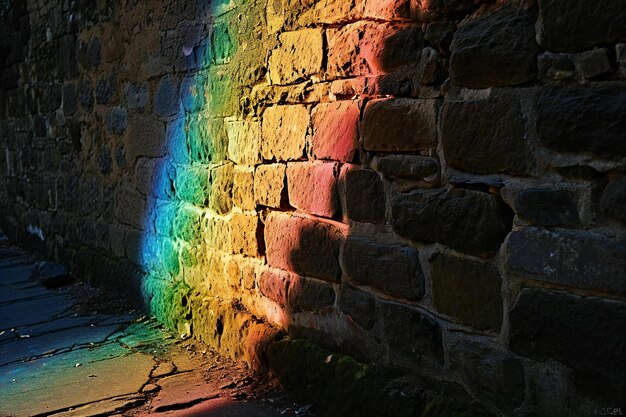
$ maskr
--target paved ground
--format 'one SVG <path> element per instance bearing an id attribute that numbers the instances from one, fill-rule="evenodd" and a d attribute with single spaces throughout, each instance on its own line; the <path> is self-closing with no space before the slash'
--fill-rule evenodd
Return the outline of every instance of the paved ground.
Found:
<path id="1" fill-rule="evenodd" d="M 87 286 L 65 282 L 60 267 L 36 259 L 11 246 L 0 231 L 0 416 L 90 416 L 103 415 L 168 417 L 173 416 L 251 416 L 268 417 L 290 415 L 310 415 L 308 408 L 291 405 L 271 381 L 261 382 L 244 369 L 218 356 L 201 345 L 165 332 L 156 322 L 132 312 L 107 314 L 89 309 L 93 304 L 85 294 L 94 294 Z"/>

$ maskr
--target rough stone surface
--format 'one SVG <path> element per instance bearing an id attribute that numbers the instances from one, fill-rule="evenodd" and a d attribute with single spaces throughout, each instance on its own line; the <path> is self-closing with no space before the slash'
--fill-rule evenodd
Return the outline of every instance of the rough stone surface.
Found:
<path id="1" fill-rule="evenodd" d="M 579 222 L 578 210 L 571 194 L 566 191 L 545 189 L 530 189 L 519 192 L 516 198 L 515 204 L 518 216 L 525 220 L 541 225 L 552 226 L 574 224 Z"/>
<path id="2" fill-rule="evenodd" d="M 319 104 L 312 110 L 312 118 L 313 134 L 311 140 L 312 152 L 315 158 L 320 159 L 332 159 L 344 162 L 351 162 L 354 160 L 358 139 L 358 125 L 360 114 L 358 106 L 355 102 L 347 101 L 332 103 L 325 103 Z"/>
<path id="3" fill-rule="evenodd" d="M 451 47 L 452 53 L 450 60 L 450 76 L 453 84 L 472 88 L 484 88 L 520 84 L 534 79 L 536 75 L 536 61 L 537 47 L 535 41 L 534 23 L 529 13 L 515 6 L 511 5 L 502 7 L 492 12 L 473 19 L 463 21 L 454 35 Z"/>
<path id="4" fill-rule="evenodd" d="M 283 200 L 286 178 L 285 177 L 286 168 L 284 164 L 272 164 L 270 165 L 260 165 L 257 169 L 254 176 L 254 198 L 256 203 L 266 206 L 273 207 L 281 207 Z"/>
<path id="5" fill-rule="evenodd" d="M 512 174 L 532 174 L 536 163 L 534 152 L 526 131 L 524 118 L 519 98 L 507 90 L 495 90 L 488 99 L 474 100 L 466 102 L 449 101 L 445 103 L 442 113 L 441 136 L 447 163 L 453 167 L 466 172 L 484 174 L 504 172 Z"/>
<path id="6" fill-rule="evenodd" d="M 512 219 L 512 211 L 497 197 L 491 194 L 466 189 L 442 189 L 428 191 L 420 190 L 398 195 L 392 200 L 392 224 L 398 234 L 416 241 L 439 242 L 466 253 L 483 256 L 493 256 L 499 249 L 502 242 L 511 229 Z"/>
<path id="7" fill-rule="evenodd" d="M 436 100 L 388 99 L 381 99 L 368 102 L 365 108 L 362 125 L 362 136 L 365 149 L 373 151 L 418 151 L 424 149 L 430 149 L 436 146 L 437 139 L 436 124 Z"/>
<path id="8" fill-rule="evenodd" d="M 264 159 L 269 160 L 275 159 L 279 161 L 292 160 L 297 160 L 303 157 L 310 116 L 307 110 L 304 106 L 277 106 L 266 109 L 263 116 L 262 129 L 262 142 L 261 153 Z"/>
<path id="9" fill-rule="evenodd" d="M 380 223 L 384 219 L 385 213 L 385 198 L 384 187 L 377 173 L 371 170 L 353 169 L 348 168 L 342 175 L 346 190 L 346 213 L 348 218 L 355 221 L 374 223 Z"/>
<path id="10" fill-rule="evenodd" d="M 345 243 L 342 254 L 342 264 L 345 272 L 352 281 L 358 284 L 372 286 L 390 295 L 413 300 L 420 299 L 424 293 L 424 276 L 419 261 L 417 249 L 408 246 L 392 245 L 355 237 L 349 237 Z"/>
<path id="11" fill-rule="evenodd" d="M 434 158 L 424 156 L 404 155 L 393 155 L 389 156 L 377 157 L 373 160 L 372 167 L 376 170 L 382 172 L 384 176 L 395 177 L 424 178 L 429 177 L 438 173 L 440 168 L 438 161 Z"/>
<path id="12" fill-rule="evenodd" d="M 626 340 L 626 306 L 621 301 L 607 301 L 592 297 L 582 297 L 569 294 L 565 292 L 529 288 L 522 290 L 511 312 L 511 349 L 524 356 L 543 361 L 553 359 L 565 364 L 574 370 L 574 379 L 578 388 L 587 395 L 606 400 L 620 398 L 626 391 L 623 376 L 623 370 L 626 365 L 623 350 Z"/>
<path id="13" fill-rule="evenodd" d="M 507 266 L 509 270 L 523 275 L 533 279 L 562 285 L 588 289 L 594 289 L 622 293 L 626 293 L 626 242 L 610 239 L 593 233 L 562 230 L 552 231 L 530 227 L 512 233 L 507 243 Z"/>
<path id="14" fill-rule="evenodd" d="M 626 178 L 623 177 L 609 182 L 603 192 L 601 199 L 601 207 L 603 212 L 607 215 L 626 223 Z"/>
<path id="15" fill-rule="evenodd" d="M 367 292 L 359 290 L 347 284 L 341 287 L 339 294 L 338 304 L 342 312 L 350 317 L 350 319 L 357 323 L 365 329 L 369 330 L 373 329 L 377 319 L 376 304 L 374 296 Z"/>
<path id="16" fill-rule="evenodd" d="M 331 218 L 335 217 L 338 213 L 340 208 L 337 185 L 337 178 L 339 175 L 339 168 L 338 164 L 333 162 L 321 163 L 295 162 L 297 163 L 289 163 L 286 170 L 288 192 L 290 205 L 302 211 L 315 215 Z"/>
<path id="17" fill-rule="evenodd" d="M 440 312 L 455 318 L 464 323 L 481 330 L 489 330 L 498 333 L 502 322 L 503 305 L 501 295 L 501 277 L 495 268 L 474 261 L 437 254 L 431 262 L 433 287 L 433 296 L 435 308 Z"/>
<path id="18" fill-rule="evenodd" d="M 321 70 L 323 59 L 323 32 L 319 29 L 303 29 L 303 30 L 291 32 L 284 32 L 279 36 L 280 47 L 273 51 L 269 63 L 270 78 L 272 83 L 277 84 L 289 84 L 309 77 L 317 73 Z"/>

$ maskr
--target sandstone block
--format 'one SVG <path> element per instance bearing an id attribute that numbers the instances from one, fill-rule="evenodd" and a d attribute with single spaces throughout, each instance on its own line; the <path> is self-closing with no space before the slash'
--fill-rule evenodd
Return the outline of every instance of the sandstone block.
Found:
<path id="1" fill-rule="evenodd" d="M 376 322 L 377 315 L 375 297 L 369 293 L 358 289 L 347 284 L 341 286 L 338 303 L 339 307 L 344 314 L 348 315 L 351 319 L 362 327 L 367 330 L 372 330 Z"/>
<path id="2" fill-rule="evenodd" d="M 281 161 L 292 160 L 297 160 L 303 157 L 306 144 L 306 137 L 308 130 L 310 117 L 307 108 L 301 105 L 289 105 L 285 106 L 276 106 L 267 108 L 263 114 L 262 129 L 262 140 L 261 153 L 264 159 Z"/>
<path id="3" fill-rule="evenodd" d="M 279 37 L 280 46 L 271 53 L 269 64 L 270 81 L 274 84 L 290 84 L 307 78 L 321 71 L 324 56 L 323 45 L 323 31 L 317 28 L 315 29 L 306 29 L 290 32 L 281 33 Z"/>
<path id="4" fill-rule="evenodd" d="M 260 225 L 258 216 L 254 215 L 243 215 L 238 213 L 234 213 L 232 218 L 230 227 L 231 231 L 231 248 L 233 253 L 246 255 L 247 256 L 257 256 L 260 254 L 258 238 L 259 240 L 259 229 Z"/>
<path id="5" fill-rule="evenodd" d="M 431 157 L 416 155 L 390 155 L 388 156 L 376 156 L 371 163 L 373 168 L 388 177 L 424 178 L 429 177 L 439 173 L 439 163 L 437 159 Z"/>
<path id="6" fill-rule="evenodd" d="M 157 115 L 165 117 L 170 117 L 175 115 L 180 111 L 181 105 L 179 93 L 180 84 L 179 80 L 170 75 L 165 75 L 159 81 L 154 98 L 154 111 Z"/>
<path id="7" fill-rule="evenodd" d="M 483 192 L 461 189 L 418 190 L 405 194 L 400 194 L 392 199 L 392 225 L 398 234 L 414 241 L 427 242 L 439 242 L 465 253 L 482 256 L 494 256 L 498 251 L 501 244 L 511 229 L 513 216 L 511 209 L 497 196 Z"/>
<path id="8" fill-rule="evenodd" d="M 368 102 L 365 108 L 362 125 L 362 132 L 363 142 L 365 150 L 390 152 L 397 151 L 416 151 L 435 148 L 437 140 L 436 118 L 437 108 L 437 101 L 432 99 L 395 99 L 378 99 Z"/>
<path id="9" fill-rule="evenodd" d="M 385 193 L 383 184 L 378 175 L 375 171 L 349 167 L 341 173 L 345 188 L 346 210 L 346 215 L 351 220 L 362 222 L 375 223 L 380 223 L 384 221 L 385 215 Z"/>
<path id="10" fill-rule="evenodd" d="M 339 175 L 339 164 L 335 162 L 315 162 L 302 162 L 288 163 L 286 171 L 289 203 L 294 207 L 302 211 L 319 216 L 331 218 L 336 216 L 340 209 L 337 186 L 337 178 Z"/>
<path id="11" fill-rule="evenodd" d="M 228 139 L 228 154 L 230 159 L 237 164 L 254 165 L 262 163 L 261 154 L 261 123 L 257 121 L 241 120 L 226 121 L 225 125 Z"/>
<path id="12" fill-rule="evenodd" d="M 259 291 L 265 296 L 274 301 L 282 306 L 287 306 L 287 297 L 288 287 L 293 277 L 297 276 L 297 274 L 282 270 L 273 268 L 269 269 L 264 269 L 261 273 L 258 279 Z"/>
<path id="13" fill-rule="evenodd" d="M 231 210 L 233 202 L 232 201 L 233 175 L 233 164 L 227 163 L 228 164 L 219 165 L 211 169 L 210 174 L 210 194 L 208 204 L 209 207 L 219 214 L 226 214 Z"/>
<path id="14" fill-rule="evenodd" d="M 166 151 L 165 128 L 164 124 L 155 118 L 147 116 L 138 115 L 130 117 L 128 130 L 125 139 L 125 150 L 132 165 L 139 156 L 152 157 L 160 157 L 164 155 Z"/>
<path id="15" fill-rule="evenodd" d="M 317 311 L 326 307 L 332 307 L 335 302 L 335 290 L 331 284 L 314 279 L 296 275 L 291 278 L 288 290 L 288 303 L 290 310 L 294 313 L 305 311 Z"/>
<path id="16" fill-rule="evenodd" d="M 268 164 L 258 166 L 254 175 L 254 199 L 256 203 L 265 206 L 278 208 L 284 205 L 285 175 L 286 169 L 284 164 Z"/>
<path id="17" fill-rule="evenodd" d="M 233 173 L 233 204 L 243 210 L 254 210 L 255 206 L 254 187 L 254 169 L 246 169 L 236 166 Z"/>
<path id="18" fill-rule="evenodd" d="M 313 134 L 311 140 L 312 154 L 317 159 L 331 159 L 343 162 L 350 162 L 354 159 L 358 140 L 358 125 L 360 114 L 357 102 L 347 101 L 340 101 L 332 103 L 321 103 L 314 107 L 312 114 Z"/>
<path id="19" fill-rule="evenodd" d="M 175 195 L 180 199 L 191 204 L 199 206 L 207 206 L 208 204 L 211 191 L 211 185 L 209 179 L 209 171 L 207 166 L 181 166 L 176 169 L 174 183 Z"/>

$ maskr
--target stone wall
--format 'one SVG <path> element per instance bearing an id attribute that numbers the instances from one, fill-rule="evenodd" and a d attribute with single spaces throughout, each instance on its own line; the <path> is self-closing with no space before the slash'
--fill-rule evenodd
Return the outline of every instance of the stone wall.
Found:
<path id="1" fill-rule="evenodd" d="M 460 387 L 497 415 L 588 415 L 625 404 L 626 284 L 626 140 L 626 5 L 623 1 L 337 0 L 93 1 L 13 0 L 9 12 L 0 10 L 8 33 L 0 46 L 2 85 L 0 104 L 0 212 L 4 231 L 70 265 L 76 276 L 143 301 L 151 313 L 183 335 L 192 334 L 226 354 L 262 367 L 264 345 L 283 331 L 383 367 L 396 367 Z"/>

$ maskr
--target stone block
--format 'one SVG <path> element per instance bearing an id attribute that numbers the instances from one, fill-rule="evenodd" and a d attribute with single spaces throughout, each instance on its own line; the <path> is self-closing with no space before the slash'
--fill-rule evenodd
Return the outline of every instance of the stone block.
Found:
<path id="1" fill-rule="evenodd" d="M 180 88 L 180 95 L 182 104 L 185 110 L 190 113 L 195 113 L 201 110 L 204 106 L 205 102 L 204 85 L 206 80 L 204 76 L 200 74 L 197 75 L 186 77 L 182 80 Z"/>
<path id="2" fill-rule="evenodd" d="M 285 197 L 286 168 L 284 164 L 267 164 L 258 166 L 254 175 L 254 199 L 256 203 L 265 206 L 279 208 L 285 205 L 286 195 Z"/>
<path id="3" fill-rule="evenodd" d="M 75 113 L 78 109 L 78 98 L 75 84 L 72 83 L 68 83 L 63 85 L 63 109 L 64 115 L 69 116 Z"/>
<path id="4" fill-rule="evenodd" d="M 402 357 L 410 358 L 414 361 L 416 357 L 425 356 L 443 363 L 443 348 L 441 328 L 437 322 L 414 307 L 390 302 L 382 302 L 379 306 L 383 323 L 383 335 L 392 352 Z"/>
<path id="5" fill-rule="evenodd" d="M 254 184 L 254 169 L 247 169 L 236 166 L 233 173 L 233 204 L 243 210 L 255 210 Z"/>
<path id="6" fill-rule="evenodd" d="M 311 162 L 300 162 L 288 163 L 286 171 L 288 195 L 290 205 L 304 212 L 319 216 L 331 218 L 336 217 L 340 209 L 337 186 L 337 178 L 339 175 L 339 164 L 335 162 L 323 162 L 313 161 Z"/>
<path id="7" fill-rule="evenodd" d="M 414 247 L 392 244 L 388 244 L 358 237 L 348 237 L 343 248 L 341 261 L 346 275 L 354 282 L 358 284 L 370 286 L 390 295 L 411 300 L 419 300 L 424 294 L 424 275 L 419 260 L 419 251 Z"/>
<path id="8" fill-rule="evenodd" d="M 508 241 L 507 250 L 507 268 L 511 271 L 536 280 L 580 288 L 622 293 L 626 293 L 626 242 L 583 231 L 563 230 L 546 230 L 533 227 L 529 227 L 512 233 Z"/>
<path id="9" fill-rule="evenodd" d="M 547 51 L 538 56 L 538 74 L 540 79 L 545 80 L 564 80 L 573 78 L 576 74 L 576 68 L 569 54 L 561 53 L 555 53 Z"/>
<path id="10" fill-rule="evenodd" d="M 529 141 L 525 126 L 526 117 L 523 113 L 520 99 L 510 91 L 504 90 L 493 91 L 488 99 L 465 101 L 449 101 L 445 103 L 442 111 L 441 134 L 443 148 L 446 160 L 449 165 L 462 171 L 478 174 L 504 173 L 528 175 L 533 173 L 536 165 L 534 147 Z"/>
<path id="11" fill-rule="evenodd" d="M 78 87 L 78 99 L 80 103 L 82 108 L 87 111 L 91 111 L 93 109 L 94 101 L 93 91 L 93 87 L 90 80 L 86 78 L 80 80 Z"/>
<path id="12" fill-rule="evenodd" d="M 614 23 L 626 20 L 626 6 L 622 0 L 607 0 L 600 2 L 590 2 L 583 0 L 573 0 L 565 3 L 559 0 L 539 0 L 539 14 L 538 25 L 539 43 L 545 48 L 553 51 L 570 52 L 588 49 L 600 44 L 610 43 L 626 39 L 626 26 Z"/>
<path id="13" fill-rule="evenodd" d="M 471 0 L 432 0 L 425 2 L 418 0 L 410 0 L 410 6 L 411 18 L 424 22 L 428 22 L 450 16 L 451 17 L 462 16 L 471 11 L 475 3 Z"/>
<path id="14" fill-rule="evenodd" d="M 214 167 L 210 170 L 210 187 L 209 208 L 210 208 L 219 214 L 226 214 L 231 210 L 232 206 L 233 170 L 233 164 L 228 163 L 228 164 L 219 165 Z"/>
<path id="15" fill-rule="evenodd" d="M 608 216 L 617 219 L 626 224 L 626 177 L 621 177 L 608 183 L 604 189 L 601 199 L 601 208 L 603 213 Z"/>
<path id="16" fill-rule="evenodd" d="M 287 297 L 288 287 L 293 277 L 297 276 L 297 274 L 282 270 L 273 268 L 269 269 L 264 269 L 260 274 L 258 280 L 259 289 L 262 294 L 282 306 L 286 306 L 287 302 Z"/>
<path id="17" fill-rule="evenodd" d="M 387 156 L 375 156 L 372 162 L 372 168 L 380 172 L 387 177 L 425 178 L 438 174 L 440 169 L 439 163 L 436 158 L 418 155 L 391 155 Z"/>
<path id="18" fill-rule="evenodd" d="M 187 140 L 190 158 L 194 162 L 206 163 L 210 162 L 217 163 L 227 160 L 227 148 L 228 140 L 224 124 L 223 119 L 210 119 L 195 116 L 190 119 L 188 126 Z"/>
<path id="19" fill-rule="evenodd" d="M 265 240 L 267 261 L 270 266 L 291 271 L 303 275 L 330 281 L 338 281 L 341 274 L 338 258 L 339 250 L 343 237 L 343 231 L 333 223 L 289 215 L 288 213 L 271 212 L 265 222 Z"/>
<path id="20" fill-rule="evenodd" d="M 346 212 L 348 219 L 361 222 L 374 223 L 379 223 L 384 222 L 386 206 L 385 192 L 383 184 L 376 172 L 371 170 L 349 167 L 342 172 L 342 179 L 345 188 Z"/>
<path id="21" fill-rule="evenodd" d="M 538 189 L 527 189 L 519 192 L 516 198 L 515 203 L 516 212 L 519 217 L 530 222 L 542 225 L 551 226 L 574 224 L 579 224 L 578 209 L 569 192 L 562 190 Z"/>
<path id="22" fill-rule="evenodd" d="M 301 159 L 304 155 L 305 148 L 310 116 L 307 108 L 301 105 L 288 105 L 284 106 L 275 106 L 267 108 L 263 114 L 262 129 L 261 153 L 264 159 L 281 161 Z"/>
<path id="23" fill-rule="evenodd" d="M 179 93 L 180 87 L 180 81 L 171 75 L 165 75 L 160 79 L 155 93 L 153 107 L 156 114 L 163 117 L 169 117 L 174 116 L 181 111 L 181 105 Z"/>
<path id="24" fill-rule="evenodd" d="M 269 63 L 269 71 L 271 84 L 289 84 L 306 79 L 316 74 L 321 71 L 324 57 L 323 42 L 323 31 L 319 28 L 312 29 L 302 29 L 297 31 L 280 33 L 279 40 L 280 45 L 271 52 Z"/>
<path id="25" fill-rule="evenodd" d="M 348 284 L 345 284 L 340 287 L 339 294 L 338 305 L 341 311 L 348 316 L 355 322 L 366 330 L 372 330 L 377 320 L 376 302 L 375 297 L 371 294 L 353 287 Z"/>
<path id="26" fill-rule="evenodd" d="M 330 159 L 348 163 L 354 160 L 355 155 L 358 144 L 358 127 L 360 112 L 357 102 L 349 101 L 341 101 L 332 103 L 322 103 L 315 106 L 312 112 L 312 120 L 313 132 L 311 140 L 312 155 L 317 159 Z"/>
<path id="27" fill-rule="evenodd" d="M 436 253 L 431 262 L 432 272 L 433 299 L 436 310 L 478 330 L 490 330 L 498 334 L 502 325 L 503 306 L 501 294 L 501 279 L 497 269 L 478 262 Z"/>
<path id="28" fill-rule="evenodd" d="M 418 190 L 405 194 L 399 194 L 391 201 L 393 229 L 400 235 L 414 241 L 434 243 L 439 242 L 459 251 L 478 256 L 492 256 L 496 254 L 512 226 L 513 214 L 510 208 L 498 197 L 492 194 L 472 190 L 458 189 L 440 189 L 438 190 Z"/>
<path id="29" fill-rule="evenodd" d="M 114 102 L 116 98 L 117 88 L 117 79 L 116 74 L 111 74 L 107 76 L 100 78 L 97 82 L 95 88 L 95 98 L 97 104 L 110 104 Z"/>
<path id="30" fill-rule="evenodd" d="M 141 156 L 150 157 L 160 157 L 166 154 L 165 126 L 162 122 L 153 117 L 140 115 L 130 116 L 127 134 L 125 137 L 125 150 L 130 160 L 133 164 L 136 159 Z"/>
<path id="31" fill-rule="evenodd" d="M 485 88 L 521 84 L 535 79 L 537 70 L 536 57 L 538 50 L 535 40 L 534 21 L 528 12 L 514 5 L 505 5 L 491 12 L 472 19 L 464 20 L 460 25 L 454 36 L 451 47 L 452 53 L 450 59 L 450 75 L 452 84 L 472 88 Z"/>
<path id="32" fill-rule="evenodd" d="M 574 381 L 579 391 L 585 396 L 606 401 L 613 401 L 617 398 L 623 398 L 626 391 L 626 385 L 623 372 L 626 367 L 626 357 L 623 353 L 626 342 L 626 304 L 622 301 L 605 300 L 593 297 L 582 297 L 560 291 L 553 291 L 536 288 L 526 288 L 521 291 L 510 314 L 510 349 L 519 354 L 541 362 L 550 359 L 563 363 L 574 371 Z"/>
<path id="33" fill-rule="evenodd" d="M 623 139 L 623 133 L 626 129 L 626 120 L 623 116 L 626 112 L 626 92 L 622 89 L 582 87 L 544 87 L 540 91 L 537 101 L 537 109 L 538 115 L 537 126 L 538 136 L 541 144 L 555 151 L 578 153 L 589 152 L 608 159 L 618 159 L 626 156 L 626 145 Z"/>
<path id="34" fill-rule="evenodd" d="M 231 221 L 231 248 L 233 253 L 246 255 L 247 256 L 259 256 L 260 252 L 259 241 L 260 234 L 259 232 L 260 225 L 258 216 L 254 215 L 244 215 L 234 212 Z"/>
<path id="35" fill-rule="evenodd" d="M 142 83 L 126 83 L 124 90 L 124 94 L 126 106 L 130 111 L 144 112 L 147 108 L 150 96 L 147 81 Z"/>
<path id="36" fill-rule="evenodd" d="M 256 165 L 262 163 L 261 154 L 261 123 L 255 120 L 234 120 L 230 121 L 226 121 L 225 126 L 228 139 L 228 158 L 237 164 Z"/>
<path id="37" fill-rule="evenodd" d="M 107 111 L 106 122 L 106 126 L 108 131 L 116 135 L 121 135 L 126 129 L 128 122 L 128 113 L 126 109 L 120 106 L 116 106 Z"/>
<path id="38" fill-rule="evenodd" d="M 431 149 L 436 147 L 437 139 L 436 119 L 437 109 L 437 101 L 433 99 L 416 99 L 393 98 L 389 99 L 377 99 L 368 102 L 365 108 L 362 125 L 363 146 L 366 150 L 387 152 L 402 151 L 417 151 Z"/>
<path id="39" fill-rule="evenodd" d="M 586 51 L 575 55 L 574 61 L 576 61 L 577 67 L 581 75 L 585 78 L 592 78 L 612 71 L 611 63 L 609 57 L 607 48 L 597 48 L 590 51 Z"/>
<path id="40" fill-rule="evenodd" d="M 209 201 L 209 196 L 211 192 L 211 184 L 209 181 L 209 171 L 207 167 L 203 166 L 182 166 L 177 167 L 174 182 L 175 196 L 181 200 L 197 206 L 207 206 Z"/>
<path id="41" fill-rule="evenodd" d="M 115 193 L 114 206 L 114 212 L 117 220 L 121 223 L 132 226 L 137 229 L 143 230 L 145 226 L 144 223 L 144 218 L 146 214 L 146 201 L 144 197 L 135 190 L 131 188 L 121 188 Z"/>
<path id="42" fill-rule="evenodd" d="M 299 276 L 294 274 L 291 278 L 288 290 L 288 298 L 287 302 L 291 312 L 296 313 L 304 311 L 316 311 L 334 306 L 335 300 L 335 290 L 331 284 L 314 279 Z"/>

